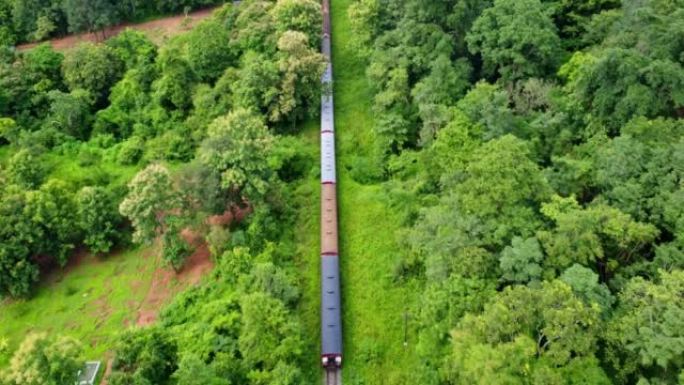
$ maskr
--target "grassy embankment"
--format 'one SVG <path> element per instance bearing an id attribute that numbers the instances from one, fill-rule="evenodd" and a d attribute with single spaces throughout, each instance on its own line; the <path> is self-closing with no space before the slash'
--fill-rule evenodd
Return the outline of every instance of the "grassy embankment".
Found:
<path id="1" fill-rule="evenodd" d="M 364 384 L 382 385 L 406 383 L 415 361 L 412 352 L 412 335 L 409 335 L 409 346 L 404 348 L 404 311 L 417 297 L 408 287 L 400 287 L 391 281 L 391 272 L 400 252 L 395 238 L 401 221 L 386 205 L 385 193 L 381 185 L 362 185 L 352 179 L 351 167 L 355 158 L 369 156 L 373 147 L 371 102 L 372 95 L 365 76 L 365 64 L 354 57 L 347 43 L 351 37 L 347 12 L 351 0 L 334 0 L 332 4 L 334 86 L 337 153 L 340 247 L 341 253 L 345 366 L 344 371 L 344 382 L 351 385 Z M 319 338 L 319 204 L 319 180 L 310 179 L 300 187 L 298 192 L 301 208 L 298 226 L 299 261 L 304 289 L 304 329 Z M 318 131 L 308 130 L 301 136 L 311 145 L 318 146 Z M 318 368 L 318 356 L 310 354 L 311 367 Z M 312 338 L 310 344 L 312 351 L 318 352 L 318 341 Z M 316 371 L 312 370 L 311 379 L 319 379 Z"/>
<path id="2" fill-rule="evenodd" d="M 106 351 L 111 348 L 119 332 L 129 325 L 135 324 L 138 306 L 144 298 L 150 286 L 154 271 L 158 266 L 159 260 L 150 255 L 152 251 L 148 249 L 134 249 L 99 259 L 89 255 L 84 257 L 77 265 L 65 272 L 55 272 L 40 285 L 34 296 L 26 300 L 13 300 L 0 304 L 0 338 L 6 339 L 9 344 L 9 351 L 13 351 L 29 331 L 45 332 L 71 336 L 84 343 L 86 359 L 103 360 Z M 5 366 L 9 358 L 7 354 L 0 354 L 0 367 Z"/>

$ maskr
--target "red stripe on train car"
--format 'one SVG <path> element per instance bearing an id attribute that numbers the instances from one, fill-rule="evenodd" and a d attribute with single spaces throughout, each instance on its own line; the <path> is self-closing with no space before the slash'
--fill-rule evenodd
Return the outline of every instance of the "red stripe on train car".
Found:
<path id="1" fill-rule="evenodd" d="M 338 256 L 338 253 L 336 252 L 323 252 L 322 251 L 321 256 Z"/>
<path id="2" fill-rule="evenodd" d="M 327 130 L 322 130 L 321 132 L 322 134 L 329 133 L 334 133 L 334 131 L 326 129 Z"/>
<path id="3" fill-rule="evenodd" d="M 335 183 L 336 182 L 328 181 L 323 181 L 325 182 L 321 182 L 321 184 L 326 185 L 334 185 Z"/>

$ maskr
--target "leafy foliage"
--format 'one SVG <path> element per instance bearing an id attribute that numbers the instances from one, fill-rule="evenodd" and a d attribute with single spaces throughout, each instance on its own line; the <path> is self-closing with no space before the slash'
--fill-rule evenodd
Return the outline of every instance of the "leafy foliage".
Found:
<path id="1" fill-rule="evenodd" d="M 177 207 L 177 196 L 168 169 L 161 165 L 155 164 L 149 166 L 137 174 L 128 185 L 129 193 L 119 206 L 120 213 L 130 219 L 135 230 L 133 240 L 137 242 L 151 242 L 162 228 L 162 219 L 167 212 Z"/>
<path id="2" fill-rule="evenodd" d="M 79 370 L 83 367 L 84 363 L 81 344 L 73 338 L 60 336 L 59 337 L 49 336 L 44 333 L 34 333 L 28 335 L 14 354 L 11 360 L 10 367 L 0 373 L 0 380 L 3 384 L 14 385 L 24 384 L 29 385 L 59 385 L 73 382 Z"/>

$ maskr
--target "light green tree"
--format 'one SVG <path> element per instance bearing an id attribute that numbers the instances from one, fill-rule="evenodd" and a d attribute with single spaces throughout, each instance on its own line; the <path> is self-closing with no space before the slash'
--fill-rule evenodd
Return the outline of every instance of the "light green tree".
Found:
<path id="1" fill-rule="evenodd" d="M 269 120 L 276 122 L 288 119 L 293 120 L 307 115 L 314 115 L 315 108 L 319 106 L 320 85 L 320 79 L 325 67 L 325 57 L 319 53 L 317 49 L 310 48 L 307 37 L 303 32 L 287 31 L 278 39 L 278 48 L 280 55 L 278 63 L 281 74 L 281 79 L 278 102 L 278 107 L 269 111 Z"/>
<path id="2" fill-rule="evenodd" d="M 221 174 L 221 186 L 232 195 L 235 203 L 241 203 L 243 198 L 254 199 L 262 199 L 266 193 L 273 174 L 268 162 L 268 157 L 274 139 L 259 116 L 247 110 L 238 109 L 223 117 L 218 118 L 208 126 L 208 136 L 202 145 L 199 157 L 201 162 Z"/>
<path id="3" fill-rule="evenodd" d="M 524 284 L 533 281 L 537 281 L 541 278 L 542 272 L 541 262 L 544 256 L 538 241 L 534 237 L 525 239 L 515 236 L 512 240 L 511 245 L 506 247 L 502 252 L 500 258 L 500 267 L 503 273 L 502 277 L 505 281 Z"/>
<path id="4" fill-rule="evenodd" d="M 133 239 L 136 243 L 151 242 L 163 228 L 163 218 L 171 210 L 179 207 L 178 197 L 169 172 L 167 168 L 158 164 L 152 164 L 137 174 L 128 185 L 129 192 L 119 206 L 119 212 L 130 220 L 134 228 Z"/>
<path id="5" fill-rule="evenodd" d="M 0 377 L 9 385 L 61 385 L 75 383 L 78 371 L 84 366 L 83 349 L 80 343 L 71 337 L 51 337 L 44 333 L 32 333 L 27 336 L 11 359 L 9 366 Z"/>
<path id="6" fill-rule="evenodd" d="M 674 372 L 681 371 L 683 364 L 681 358 L 684 353 L 684 295 L 684 272 L 676 270 L 672 272 L 660 272 L 658 281 L 648 281 L 641 277 L 632 278 L 618 296 L 619 303 L 616 313 L 608 327 L 607 336 L 610 357 L 617 358 L 612 361 L 622 380 L 636 373 L 647 371 L 656 377 L 666 381 L 675 376 Z"/>

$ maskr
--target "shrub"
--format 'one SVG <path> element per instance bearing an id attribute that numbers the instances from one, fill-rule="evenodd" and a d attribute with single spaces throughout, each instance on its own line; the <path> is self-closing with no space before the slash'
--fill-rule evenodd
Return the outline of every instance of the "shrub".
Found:
<path id="1" fill-rule="evenodd" d="M 117 160 L 120 164 L 125 165 L 132 165 L 137 164 L 142 157 L 144 150 L 144 142 L 141 138 L 137 136 L 133 136 L 120 144 Z"/>

